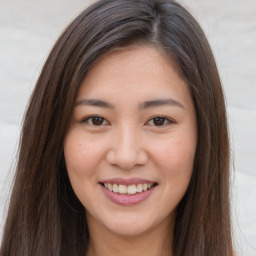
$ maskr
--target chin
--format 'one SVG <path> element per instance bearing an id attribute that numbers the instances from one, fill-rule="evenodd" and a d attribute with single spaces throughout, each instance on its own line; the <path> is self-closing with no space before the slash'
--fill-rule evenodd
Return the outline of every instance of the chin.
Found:
<path id="1" fill-rule="evenodd" d="M 117 235 L 122 236 L 129 237 L 138 236 L 143 234 L 152 230 L 158 226 L 158 223 L 154 223 L 156 222 L 152 220 L 153 219 L 147 220 L 147 218 L 142 218 L 134 216 L 126 216 L 125 218 L 121 218 L 119 219 L 115 216 L 113 220 L 109 223 L 105 223 L 105 227 L 111 232 Z"/>
<path id="2" fill-rule="evenodd" d="M 115 234 L 119 236 L 128 237 L 132 237 L 139 236 L 149 231 L 150 229 L 147 227 L 139 225 L 133 224 L 134 225 L 129 224 L 127 225 L 115 225 L 115 227 L 108 228 L 110 229 L 108 230 Z"/>

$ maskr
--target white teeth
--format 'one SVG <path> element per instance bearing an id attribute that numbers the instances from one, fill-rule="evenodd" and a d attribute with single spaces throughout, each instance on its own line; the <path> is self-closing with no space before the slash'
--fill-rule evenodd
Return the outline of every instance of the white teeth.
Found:
<path id="1" fill-rule="evenodd" d="M 118 185 L 117 184 L 113 184 L 113 192 L 118 193 L 119 192 Z"/>
<path id="2" fill-rule="evenodd" d="M 119 193 L 122 194 L 126 194 L 127 192 L 127 186 L 125 185 L 119 185 Z"/>
<path id="3" fill-rule="evenodd" d="M 137 185 L 129 185 L 127 191 L 128 194 L 136 194 L 137 191 L 136 186 Z"/>
<path id="4" fill-rule="evenodd" d="M 136 184 L 125 186 L 127 185 L 119 184 L 121 185 L 106 183 L 104 183 L 104 187 L 111 191 L 115 193 L 126 194 L 133 195 L 137 193 L 140 193 L 149 189 L 154 185 L 152 183 L 148 184 L 147 183 L 141 184 L 134 185 Z"/>
<path id="5" fill-rule="evenodd" d="M 108 183 L 107 186 L 107 188 L 111 191 L 113 191 L 112 184 Z"/>
<path id="6" fill-rule="evenodd" d="M 137 187 L 136 193 L 137 191 L 138 193 L 143 191 L 143 185 L 142 184 L 138 184 Z"/>

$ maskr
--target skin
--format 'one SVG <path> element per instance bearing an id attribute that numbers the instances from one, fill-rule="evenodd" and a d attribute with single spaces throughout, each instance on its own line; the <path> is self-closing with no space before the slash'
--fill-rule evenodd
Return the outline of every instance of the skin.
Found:
<path id="1" fill-rule="evenodd" d="M 70 127 L 66 135 L 64 146 L 64 152 L 68 174 L 75 193 L 87 211 L 86 215 L 90 236 L 89 256 L 108 255 L 169 255 L 172 250 L 172 244 L 175 210 L 187 190 L 191 178 L 197 142 L 197 123 L 194 105 L 187 85 L 178 73 L 172 60 L 168 59 L 152 46 L 135 46 L 114 51 L 103 57 L 96 63 L 87 75 L 79 90 Z M 117 178 L 129 178 L 134 177 L 153 181 L 157 184 L 150 196 L 145 200 L 138 204 L 130 206 L 125 206 L 114 203 L 107 198 L 99 182 L 103 179 Z M 106 102 L 111 107 L 91 105 L 88 99 L 96 99 Z M 145 101 L 166 100 L 156 105 L 145 106 Z M 98 116 L 103 119 L 89 118 L 93 116 Z"/>

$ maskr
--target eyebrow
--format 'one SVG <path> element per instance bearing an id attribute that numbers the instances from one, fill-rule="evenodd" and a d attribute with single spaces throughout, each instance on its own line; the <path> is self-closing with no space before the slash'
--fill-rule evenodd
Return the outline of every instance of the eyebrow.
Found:
<path id="1" fill-rule="evenodd" d="M 96 106 L 101 107 L 114 109 L 114 105 L 111 104 L 105 101 L 97 99 L 80 99 L 82 100 L 78 100 L 75 104 L 75 106 L 83 105 Z"/>
<path id="2" fill-rule="evenodd" d="M 144 109 L 152 107 L 162 106 L 167 105 L 180 107 L 184 109 L 184 106 L 179 102 L 173 99 L 169 98 L 165 99 L 158 99 L 147 101 L 141 104 L 140 105 L 139 107 L 140 109 Z"/>
<path id="3" fill-rule="evenodd" d="M 139 105 L 139 109 L 146 109 L 148 108 L 162 106 L 167 105 L 180 107 L 184 109 L 184 106 L 179 102 L 173 99 L 169 98 L 165 99 L 156 99 L 144 102 Z M 94 106 L 113 109 L 116 107 L 114 105 L 108 102 L 98 99 L 80 99 L 82 100 L 78 100 L 75 104 L 75 106 L 85 105 L 90 106 Z"/>

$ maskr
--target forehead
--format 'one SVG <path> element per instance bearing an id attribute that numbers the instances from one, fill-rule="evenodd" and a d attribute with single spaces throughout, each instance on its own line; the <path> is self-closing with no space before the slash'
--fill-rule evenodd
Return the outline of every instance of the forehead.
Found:
<path id="1" fill-rule="evenodd" d="M 180 98 L 184 94 L 189 94 L 188 86 L 180 76 L 176 66 L 171 58 L 167 57 L 153 46 L 143 45 L 134 45 L 127 47 L 112 51 L 101 58 L 97 61 L 88 73 L 80 87 L 78 95 L 78 99 L 82 97 L 89 97 L 120 98 L 128 95 L 132 96 L 130 100 L 140 97 L 141 98 L 163 98 L 167 94 Z"/>
<path id="2" fill-rule="evenodd" d="M 174 72 L 180 73 L 178 68 L 175 62 L 170 55 L 164 52 L 158 48 L 153 45 L 145 44 L 134 44 L 119 48 L 115 48 L 110 51 L 104 55 L 94 64 L 92 68 L 94 72 L 98 72 L 103 69 L 107 70 L 109 68 L 115 67 L 116 71 L 121 72 L 119 71 L 124 71 L 125 73 L 130 72 L 133 74 L 137 72 L 141 72 L 143 67 L 144 72 L 149 71 L 155 70 L 154 74 L 155 73 L 170 67 L 171 66 Z M 111 72 L 113 74 L 113 68 Z"/>

